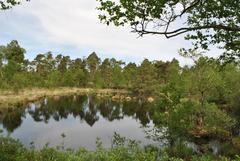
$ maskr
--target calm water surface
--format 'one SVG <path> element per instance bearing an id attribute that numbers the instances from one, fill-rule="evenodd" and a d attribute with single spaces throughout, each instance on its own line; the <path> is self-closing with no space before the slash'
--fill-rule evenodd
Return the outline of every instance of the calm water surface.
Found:
<path id="1" fill-rule="evenodd" d="M 142 144 L 156 144 L 156 142 L 146 138 L 146 134 L 145 131 L 150 129 L 154 126 L 151 117 L 150 105 L 144 104 L 137 102 L 115 102 L 107 98 L 102 98 L 100 99 L 91 95 L 89 96 L 73 96 L 63 97 L 45 98 L 35 103 L 31 103 L 25 107 L 13 110 L 10 110 L 0 113 L 0 129 L 3 129 L 3 135 L 12 137 L 20 140 L 25 146 L 30 147 L 31 142 L 34 142 L 35 148 L 40 148 L 47 143 L 51 146 L 58 146 L 63 145 L 67 148 L 75 148 L 84 147 L 94 151 L 96 146 L 95 143 L 97 137 L 101 139 L 105 147 L 110 147 L 113 134 L 116 132 L 122 136 L 132 139 L 138 140 L 142 142 Z"/>

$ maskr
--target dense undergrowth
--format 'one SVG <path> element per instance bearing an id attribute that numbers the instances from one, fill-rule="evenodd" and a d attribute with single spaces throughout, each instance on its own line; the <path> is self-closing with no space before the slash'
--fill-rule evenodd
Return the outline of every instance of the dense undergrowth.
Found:
<path id="1" fill-rule="evenodd" d="M 113 139 L 112 148 L 107 149 L 102 146 L 101 141 L 97 139 L 96 143 L 96 147 L 97 147 L 95 151 L 90 151 L 82 148 L 77 150 L 66 149 L 62 146 L 54 148 L 48 147 L 47 145 L 40 150 L 37 150 L 33 147 L 29 149 L 25 148 L 19 141 L 14 140 L 10 138 L 0 137 L 0 161 L 179 161 L 183 160 L 202 161 L 213 161 L 211 160 L 226 161 L 231 160 L 235 161 L 239 161 L 240 157 L 236 156 L 233 158 L 228 158 L 220 156 L 216 156 L 209 154 L 200 155 L 194 154 L 189 148 L 181 146 L 181 148 L 177 147 L 170 149 L 160 150 L 157 148 L 149 145 L 144 147 L 141 146 L 136 142 L 132 140 L 128 140 L 115 134 Z"/>

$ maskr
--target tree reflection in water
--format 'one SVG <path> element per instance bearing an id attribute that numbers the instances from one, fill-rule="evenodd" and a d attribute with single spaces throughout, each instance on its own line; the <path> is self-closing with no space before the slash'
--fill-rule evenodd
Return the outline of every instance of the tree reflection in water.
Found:
<path id="1" fill-rule="evenodd" d="M 46 98 L 42 99 L 35 103 L 31 103 L 25 108 L 23 107 L 12 110 L 8 110 L 0 113 L 0 123 L 7 132 L 10 133 L 14 132 L 14 130 L 21 126 L 22 121 L 26 114 L 29 114 L 35 122 L 43 122 L 47 124 L 52 117 L 55 121 L 59 121 L 63 119 L 67 119 L 69 116 L 73 116 L 75 118 L 80 118 L 81 121 L 85 121 L 89 126 L 93 126 L 99 119 L 100 116 L 111 122 L 115 120 L 121 120 L 126 116 L 131 117 L 139 121 L 144 126 L 148 124 L 152 119 L 153 112 L 151 111 L 151 107 L 146 103 L 141 103 L 131 101 L 129 102 L 116 102 L 111 100 L 111 98 L 102 98 L 100 99 L 93 95 L 85 95 L 81 96 L 72 96 L 58 97 Z"/>

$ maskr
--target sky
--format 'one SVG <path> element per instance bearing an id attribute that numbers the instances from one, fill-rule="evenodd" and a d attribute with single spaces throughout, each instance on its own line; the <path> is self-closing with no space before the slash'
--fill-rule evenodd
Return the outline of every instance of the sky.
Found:
<path id="1" fill-rule="evenodd" d="M 101 23 L 98 19 L 98 12 L 96 9 L 99 3 L 94 0 L 31 0 L 30 3 L 26 2 L 7 11 L 0 11 L 0 44 L 5 45 L 12 40 L 18 40 L 19 43 L 27 52 L 25 57 L 32 60 L 37 54 L 52 51 L 54 55 L 59 54 L 68 55 L 72 58 L 80 58 L 87 57 L 91 52 L 95 51 L 102 59 L 115 57 L 114 58 L 122 60 L 126 62 L 134 62 L 139 63 L 145 58 L 152 60 L 171 60 L 175 58 L 179 60 L 181 64 L 188 64 L 192 62 L 179 56 L 178 52 L 180 48 L 187 48 L 191 47 L 191 43 L 185 40 L 183 35 L 175 38 L 167 39 L 165 37 L 157 35 L 158 36 L 149 35 L 139 38 L 137 34 L 131 33 L 131 29 L 127 27 L 123 27 L 107 26 Z M 216 57 L 221 53 L 218 48 L 212 47 L 210 51 L 206 53 L 206 55 Z"/>

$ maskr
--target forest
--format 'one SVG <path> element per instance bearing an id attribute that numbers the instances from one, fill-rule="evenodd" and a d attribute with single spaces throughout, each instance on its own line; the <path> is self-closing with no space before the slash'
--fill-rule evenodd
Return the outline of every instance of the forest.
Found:
<path id="1" fill-rule="evenodd" d="M 240 161 L 240 47 L 240 15 L 239 0 L 214 0 L 210 1 L 202 0 L 191 0 L 187 1 L 175 0 L 159 0 L 155 1 L 133 0 L 121 0 L 117 2 L 112 0 L 97 0 L 98 20 L 107 26 L 128 27 L 141 38 L 146 35 L 162 36 L 168 39 L 183 35 L 186 41 L 191 41 L 192 45 L 187 49 L 185 45 L 179 50 L 178 54 L 193 63 L 182 65 L 175 57 L 168 61 L 143 59 L 140 63 L 126 62 L 112 58 L 103 59 L 95 52 L 89 53 L 88 57 L 81 57 L 74 59 L 64 53 L 58 53 L 50 52 L 37 54 L 33 60 L 26 58 L 26 51 L 16 39 L 6 44 L 0 44 L 0 97 L 9 91 L 17 95 L 27 89 L 59 89 L 64 88 L 124 90 L 129 92 L 124 97 L 132 98 L 114 102 L 111 98 L 86 95 L 80 99 L 75 96 L 63 98 L 44 98 L 31 107 L 6 108 L 0 112 L 0 134 L 4 132 L 8 135 L 0 135 L 0 160 L 19 161 L 27 160 L 46 161 L 84 160 L 109 161 L 121 160 L 152 161 L 179 161 L 183 160 L 204 161 L 218 160 L 223 161 Z M 19 141 L 8 136 L 19 128 L 26 118 L 29 117 L 36 122 L 48 123 L 52 121 L 60 122 L 68 117 L 72 116 L 86 122 L 89 127 L 94 127 L 100 119 L 111 122 L 123 120 L 125 116 L 145 127 L 152 122 L 155 126 L 147 133 L 147 137 L 159 142 L 167 139 L 164 146 L 145 145 L 114 133 L 110 148 L 105 148 L 100 139 L 96 139 L 96 150 L 92 151 L 85 148 L 74 150 L 63 147 L 52 148 L 47 145 L 40 149 L 33 147 L 27 148 Z M 23 3 L 15 0 L 0 1 L 0 12 L 14 8 Z M 205 56 L 205 53 L 214 47 L 221 49 L 218 57 Z M 217 144 L 217 148 L 212 145 L 213 140 Z M 60 136 L 65 139 L 65 133 Z M 196 146 L 195 151 L 192 146 Z"/>
<path id="2" fill-rule="evenodd" d="M 18 92 L 22 89 L 35 87 L 44 88 L 70 87 L 112 89 L 125 89 L 131 91 L 132 95 L 136 96 L 143 101 L 152 96 L 155 100 L 151 108 L 152 114 L 151 116 L 158 130 L 168 125 L 168 131 L 166 135 L 170 141 L 170 144 L 176 145 L 175 141 L 179 138 L 190 140 L 198 144 L 205 145 L 212 139 L 219 140 L 222 144 L 224 149 L 223 155 L 234 157 L 239 151 L 239 136 L 238 138 L 240 123 L 239 119 L 240 109 L 240 101 L 239 97 L 240 93 L 240 75 L 239 60 L 229 62 L 229 59 L 211 58 L 202 55 L 195 50 L 181 51 L 178 53 L 187 59 L 192 59 L 193 65 L 180 66 L 178 60 L 166 61 L 157 60 L 153 61 L 146 59 L 139 64 L 131 63 L 126 64 L 125 62 L 112 58 L 100 59 L 95 52 L 91 53 L 87 58 L 79 58 L 72 60 L 69 56 L 59 55 L 55 56 L 50 52 L 43 54 L 38 54 L 34 60 L 25 59 L 25 49 L 20 46 L 15 39 L 8 44 L 1 46 L 1 66 L 0 70 L 1 74 L 1 90 L 12 90 Z M 202 149 L 202 152 L 207 153 L 210 149 Z"/>

